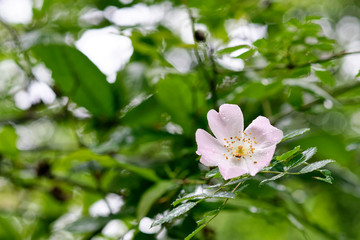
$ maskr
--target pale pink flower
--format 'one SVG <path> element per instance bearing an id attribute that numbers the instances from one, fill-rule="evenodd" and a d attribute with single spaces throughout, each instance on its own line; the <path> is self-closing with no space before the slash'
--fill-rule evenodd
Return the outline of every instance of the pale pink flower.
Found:
<path id="1" fill-rule="evenodd" d="M 243 115 L 239 106 L 231 104 L 222 104 L 219 109 L 219 113 L 214 110 L 210 110 L 207 115 L 209 126 L 216 138 L 215 138 L 205 131 L 201 129 L 196 130 L 196 140 L 198 147 L 196 153 L 201 156 L 200 162 L 207 166 L 218 166 L 221 174 L 225 180 L 247 174 L 254 176 L 266 166 L 268 166 L 273 156 L 276 146 L 283 137 L 283 132 L 279 129 L 271 125 L 268 119 L 262 116 L 257 117 L 243 132 L 244 126 Z"/>

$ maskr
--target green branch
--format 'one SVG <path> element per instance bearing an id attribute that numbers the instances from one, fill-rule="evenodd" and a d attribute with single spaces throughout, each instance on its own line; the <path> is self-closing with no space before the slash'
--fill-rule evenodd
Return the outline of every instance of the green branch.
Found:
<path id="1" fill-rule="evenodd" d="M 224 201 L 217 210 L 216 212 L 209 220 L 202 224 L 189 235 L 185 238 L 185 240 L 189 240 L 205 227 L 215 218 L 217 217 L 220 212 L 225 206 L 229 200 L 231 198 L 226 198 Z M 243 182 L 239 182 L 236 186 L 232 191 L 233 194 Z M 213 193 L 215 193 L 217 192 L 225 186 L 222 186 Z M 232 179 L 226 184 L 228 184 L 234 180 Z M 197 202 L 200 202 L 204 200 L 205 199 L 202 199 Z"/>
<path id="2" fill-rule="evenodd" d="M 267 66 L 263 67 L 250 67 L 252 66 L 247 67 L 242 70 L 235 72 L 238 73 L 250 71 L 254 71 L 259 72 L 266 70 L 279 70 L 290 69 L 301 68 L 310 66 L 314 64 L 318 64 L 328 62 L 334 60 L 339 59 L 345 56 L 357 54 L 360 54 L 360 51 L 354 51 L 352 52 L 341 52 L 333 55 L 329 57 L 312 61 L 304 63 L 298 64 L 294 64 L 292 63 L 275 66 L 273 68 L 269 69 L 267 69 Z"/>
<path id="3" fill-rule="evenodd" d="M 271 120 L 274 123 L 285 117 L 298 111 L 306 111 L 310 109 L 315 105 L 322 103 L 325 100 L 321 98 L 320 98 L 309 103 L 308 103 L 301 106 L 297 109 L 293 109 L 285 113 L 279 114 L 272 117 Z M 334 97 L 341 95 L 347 92 L 355 89 L 360 87 L 360 81 L 355 81 L 357 82 L 350 83 L 337 88 L 331 92 L 329 94 Z M 356 104 L 360 103 L 360 98 L 357 98 L 353 99 L 341 101 L 341 103 L 350 104 Z"/>

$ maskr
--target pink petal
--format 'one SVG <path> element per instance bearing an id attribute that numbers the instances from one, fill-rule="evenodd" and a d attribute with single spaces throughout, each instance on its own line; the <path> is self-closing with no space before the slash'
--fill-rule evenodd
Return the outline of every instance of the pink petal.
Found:
<path id="1" fill-rule="evenodd" d="M 275 145 L 279 143 L 283 137 L 283 132 L 279 129 L 271 125 L 269 120 L 266 117 L 260 116 L 253 120 L 252 123 L 244 130 L 248 137 L 257 142 L 256 146 L 255 144 L 255 149 L 267 148 L 268 147 Z"/>
<path id="2" fill-rule="evenodd" d="M 215 136 L 220 142 L 224 144 L 225 142 L 224 138 L 229 139 L 230 137 L 241 136 L 243 129 L 243 115 L 239 106 L 231 104 L 222 104 L 219 109 L 219 113 L 214 110 L 210 110 L 207 115 L 208 120 L 210 128 Z"/>
<path id="3" fill-rule="evenodd" d="M 251 158 L 249 157 L 243 158 L 246 162 L 248 169 L 248 173 L 253 176 L 255 175 L 265 167 L 269 165 L 271 161 L 275 151 L 276 145 L 274 145 L 267 148 L 255 151 Z"/>
<path id="4" fill-rule="evenodd" d="M 218 140 L 205 131 L 199 128 L 196 132 L 196 140 L 198 147 L 196 153 L 201 156 L 200 162 L 207 166 L 217 166 L 219 162 L 222 162 L 225 158 L 224 154 L 226 150 Z"/>
<path id="5" fill-rule="evenodd" d="M 219 170 L 224 179 L 227 180 L 233 178 L 238 177 L 247 173 L 248 173 L 246 169 L 245 169 L 241 166 L 232 166 L 228 164 L 221 164 L 223 165 L 219 165 Z"/>

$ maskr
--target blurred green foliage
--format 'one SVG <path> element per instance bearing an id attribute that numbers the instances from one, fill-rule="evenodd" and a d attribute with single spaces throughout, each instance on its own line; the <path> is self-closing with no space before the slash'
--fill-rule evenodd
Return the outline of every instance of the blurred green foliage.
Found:
<path id="1" fill-rule="evenodd" d="M 359 78 L 360 2 L 347 0 L 315 1 L 279 0 L 209 1 L 96 1 L 33 0 L 32 19 L 29 23 L 14 23 L 0 18 L 0 239 L 183 239 L 190 235 L 197 239 L 359 239 L 360 217 L 360 83 Z M 244 114 L 246 126 L 259 115 L 267 116 L 272 123 L 289 135 L 279 144 L 270 167 L 252 178 L 236 179 L 243 184 L 232 193 L 236 185 L 224 182 L 216 169 L 211 170 L 199 164 L 194 134 L 197 128 L 208 129 L 206 115 L 210 109 L 216 109 L 223 103 L 239 104 Z M 130 59 L 124 59 L 113 75 L 107 73 L 86 53 L 79 50 L 78 40 L 90 30 L 100 30 L 111 26 L 112 34 L 128 38 L 134 48 Z M 120 61 L 114 46 L 108 45 L 114 53 L 107 65 Z M 220 185 L 226 192 L 210 192 Z M 98 41 L 92 48 L 104 46 L 104 42 Z M 150 228 L 154 220 L 160 225 Z M 337 162 L 323 168 L 331 160 Z"/>

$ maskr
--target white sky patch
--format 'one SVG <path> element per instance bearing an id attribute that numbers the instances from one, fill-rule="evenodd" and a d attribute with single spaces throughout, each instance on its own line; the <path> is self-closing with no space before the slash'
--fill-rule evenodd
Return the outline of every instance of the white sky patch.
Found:
<path id="1" fill-rule="evenodd" d="M 166 12 L 166 13 L 162 22 L 162 24 L 181 37 L 182 41 L 189 44 L 193 44 L 194 40 L 192 34 L 191 21 L 189 17 L 189 15 L 186 9 L 184 8 L 173 8 Z"/>
<path id="2" fill-rule="evenodd" d="M 43 82 L 49 84 L 53 84 L 53 82 L 51 76 L 51 71 L 47 68 L 46 67 L 43 63 L 40 63 L 32 68 L 32 73 L 34 74 L 35 78 L 41 82 Z"/>
<path id="3" fill-rule="evenodd" d="M 55 129 L 53 124 L 50 120 L 44 119 L 40 119 L 27 125 L 22 125 L 24 126 L 18 125 L 16 127 L 16 131 L 19 138 L 17 142 L 17 148 L 20 150 L 28 150 L 33 149 L 40 146 L 45 143 L 48 143 L 53 137 L 53 136 Z"/>
<path id="4" fill-rule="evenodd" d="M 247 45 L 251 46 L 253 42 L 257 40 L 265 37 L 267 32 L 267 26 L 263 25 L 249 23 L 243 19 L 238 20 L 230 19 L 225 23 L 225 27 L 229 35 L 230 41 L 226 46 L 221 46 L 220 49 L 230 47 L 241 45 Z M 249 48 L 242 48 L 236 51 L 235 51 L 228 55 L 223 55 L 217 60 L 219 64 L 228 69 L 235 71 L 239 71 L 243 69 L 245 65 L 243 59 L 233 58 L 249 50 Z"/>
<path id="5" fill-rule="evenodd" d="M 225 68 L 235 71 L 239 71 L 243 69 L 244 67 L 244 61 L 241 59 L 237 58 L 233 58 L 229 56 L 222 56 L 221 58 L 217 59 L 217 62 Z"/>
<path id="6" fill-rule="evenodd" d="M 50 104 L 54 102 L 56 98 L 56 96 L 52 89 L 46 84 L 44 82 L 34 81 L 30 84 L 28 91 L 32 103 L 37 103 L 41 101 L 46 104 Z"/>
<path id="7" fill-rule="evenodd" d="M 29 109 L 31 106 L 32 105 L 30 96 L 26 91 L 22 90 L 22 91 L 17 92 L 14 96 L 15 103 L 18 108 L 24 110 Z"/>
<path id="8" fill-rule="evenodd" d="M 37 81 L 33 81 L 29 86 L 27 91 L 22 90 L 16 93 L 14 97 L 15 103 L 18 108 L 25 110 L 29 108 L 34 104 L 38 103 L 41 101 L 46 104 L 50 104 L 54 102 L 56 98 L 56 96 L 52 89 L 46 84 L 47 83 Z"/>
<path id="9" fill-rule="evenodd" d="M 119 2 L 121 2 L 123 4 L 129 4 L 133 2 L 133 0 L 119 0 Z"/>
<path id="10" fill-rule="evenodd" d="M 0 0 L 0 17 L 9 23 L 22 24 L 27 24 L 31 22 L 32 20 L 33 13 L 32 12 L 32 1 L 28 0 Z"/>
<path id="11" fill-rule="evenodd" d="M 153 234 L 159 232 L 161 230 L 161 226 L 160 225 L 152 227 L 151 226 L 154 221 L 154 220 L 147 217 L 145 217 L 141 219 L 139 225 L 139 230 L 144 233 L 149 234 Z"/>
<path id="12" fill-rule="evenodd" d="M 343 58 L 342 71 L 350 76 L 350 78 L 354 78 L 359 72 L 360 70 L 360 54 L 354 54 L 346 56 Z M 360 41 L 354 41 L 350 43 L 349 43 L 346 48 L 346 52 L 360 51 Z"/>
<path id="13" fill-rule="evenodd" d="M 166 60 L 174 66 L 179 72 L 184 73 L 188 72 L 190 70 L 192 62 L 192 59 L 188 51 L 182 48 L 173 48 L 169 50 L 165 55 Z"/>
<path id="14" fill-rule="evenodd" d="M 133 0 L 119 0 L 119 2 L 121 2 L 123 4 L 129 4 L 133 2 Z"/>
<path id="15" fill-rule="evenodd" d="M 338 22 L 335 29 L 335 33 L 336 37 L 340 44 L 344 46 L 346 52 L 360 51 L 360 41 L 358 40 L 360 37 L 360 21 L 355 17 L 345 16 Z M 355 77 L 355 75 L 359 72 L 360 68 L 360 54 L 349 55 L 344 57 L 341 71 L 346 74 L 351 78 Z"/>
<path id="16" fill-rule="evenodd" d="M 267 32 L 267 27 L 264 25 L 249 23 L 245 20 L 243 19 L 237 20 L 231 19 L 227 21 L 226 20 L 225 27 L 227 32 L 228 32 L 230 39 L 238 39 L 243 40 L 245 44 L 246 43 L 250 44 L 255 41 L 257 40 L 265 37 Z"/>
<path id="17" fill-rule="evenodd" d="M 69 212 L 63 215 L 57 219 L 53 225 L 53 229 L 56 231 L 59 231 L 69 224 L 70 224 L 75 221 L 79 218 L 81 217 L 81 213 L 82 209 L 81 207 L 72 207 Z"/>
<path id="18" fill-rule="evenodd" d="M 68 110 L 71 111 L 76 118 L 83 119 L 91 117 L 91 115 L 86 108 L 82 107 L 80 107 L 74 103 L 70 103 L 68 106 Z"/>
<path id="19" fill-rule="evenodd" d="M 182 127 L 174 123 L 170 122 L 165 126 L 165 127 L 167 131 L 171 134 L 181 134 L 183 133 L 183 129 L 181 128 Z"/>
<path id="20" fill-rule="evenodd" d="M 352 115 L 350 123 L 352 128 L 356 133 L 360 134 L 360 111 L 356 112 Z"/>
<path id="21" fill-rule="evenodd" d="M 360 24 L 359 20 L 355 17 L 345 16 L 337 23 L 336 28 L 336 34 L 338 39 L 340 43 L 345 44 L 354 41 L 360 37 Z"/>
<path id="22" fill-rule="evenodd" d="M 133 229 L 129 231 L 123 236 L 122 240 L 132 240 L 135 232 L 135 230 Z"/>
<path id="23" fill-rule="evenodd" d="M 39 10 L 41 10 L 42 6 L 43 6 L 44 0 L 33 0 L 34 5 L 34 9 L 35 8 Z"/>
<path id="24" fill-rule="evenodd" d="M 322 28 L 322 30 L 326 37 L 330 38 L 334 38 L 334 34 L 331 23 L 330 23 L 329 19 L 323 18 L 322 19 L 316 20 L 316 23 L 320 25 Z"/>
<path id="25" fill-rule="evenodd" d="M 75 43 L 76 47 L 88 57 L 102 72 L 113 80 L 116 73 L 119 70 L 129 61 L 132 54 L 133 50 L 132 44 L 130 38 L 123 36 L 119 35 L 119 31 L 113 27 L 108 27 L 101 29 L 93 29 L 85 31 L 81 38 Z"/>
<path id="26" fill-rule="evenodd" d="M 117 220 L 112 220 L 109 222 L 107 224 L 102 231 L 102 235 L 103 234 L 108 237 L 114 238 L 118 238 L 122 236 L 126 233 L 128 229 L 126 225 L 121 220 L 115 219 Z"/>
<path id="27" fill-rule="evenodd" d="M 10 94 L 16 92 L 22 88 L 26 81 L 26 77 L 24 73 L 19 67 L 13 60 L 8 59 L 0 62 L 0 71 L 1 75 L 0 82 L 0 92 L 7 92 Z"/>
<path id="28" fill-rule="evenodd" d="M 90 8 L 92 9 L 86 9 L 82 15 L 80 16 L 79 21 L 82 24 L 93 25 L 97 25 L 99 24 L 104 20 L 104 16 L 103 11 L 101 11 L 95 8 Z"/>
<path id="29" fill-rule="evenodd" d="M 90 207 L 89 212 L 92 217 L 103 216 L 107 216 L 112 212 L 113 213 L 117 213 L 120 209 L 124 203 L 124 202 L 121 196 L 114 194 L 108 194 L 106 197 L 107 203 L 102 199 L 96 202 Z M 111 208 L 111 212 L 110 212 L 109 206 Z"/>
<path id="30" fill-rule="evenodd" d="M 111 14 L 107 15 L 108 19 L 117 25 L 122 26 L 132 26 L 137 25 L 150 26 L 158 24 L 162 19 L 165 13 L 170 7 L 171 5 L 167 3 L 160 4 L 148 6 L 144 3 L 140 3 L 129 7 L 122 8 L 111 12 Z"/>

